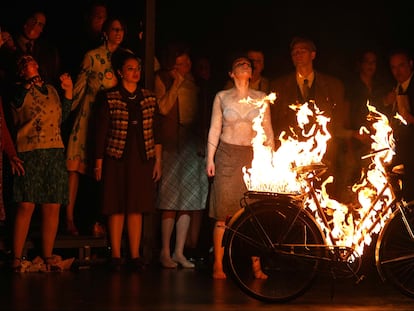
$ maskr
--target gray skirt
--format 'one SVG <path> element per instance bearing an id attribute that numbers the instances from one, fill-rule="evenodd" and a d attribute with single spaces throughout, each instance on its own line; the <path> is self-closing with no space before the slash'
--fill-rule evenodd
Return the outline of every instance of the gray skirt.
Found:
<path id="1" fill-rule="evenodd" d="M 240 209 L 240 201 L 243 197 L 245 192 L 248 190 L 243 180 L 243 175 L 242 168 L 245 166 L 250 168 L 253 157 L 253 148 L 250 146 L 242 146 L 229 144 L 221 141 L 217 149 L 215 157 L 215 175 L 211 187 L 209 206 L 209 215 L 210 217 L 220 221 L 225 221 L 226 217 L 231 216 Z"/>

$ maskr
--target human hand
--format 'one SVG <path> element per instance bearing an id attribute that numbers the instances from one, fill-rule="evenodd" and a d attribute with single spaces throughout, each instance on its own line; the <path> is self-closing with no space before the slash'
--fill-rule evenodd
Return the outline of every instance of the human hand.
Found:
<path id="1" fill-rule="evenodd" d="M 0 31 L 0 47 L 4 46 L 12 50 L 14 50 L 16 49 L 13 38 L 9 32 L 4 31 Z"/>
<path id="2" fill-rule="evenodd" d="M 183 80 L 184 78 L 179 72 L 176 68 L 174 68 L 169 71 L 170 76 L 175 80 Z"/>
<path id="3" fill-rule="evenodd" d="M 94 169 L 94 173 L 96 181 L 100 181 L 102 177 L 102 167 L 95 167 Z"/>
<path id="4" fill-rule="evenodd" d="M 67 73 L 65 73 L 60 76 L 61 85 L 62 89 L 66 91 L 68 90 L 72 90 L 73 88 L 73 82 L 70 75 Z"/>
<path id="5" fill-rule="evenodd" d="M 162 175 L 162 166 L 161 161 L 156 160 L 154 165 L 152 177 L 153 181 L 155 182 L 159 181 Z"/>
<path id="6" fill-rule="evenodd" d="M 25 175 L 25 171 L 23 165 L 23 160 L 22 160 L 16 155 L 10 159 L 10 161 L 12 172 L 13 175 L 17 174 L 19 176 L 23 176 Z"/>
<path id="7" fill-rule="evenodd" d="M 214 177 L 215 175 L 215 166 L 214 162 L 212 163 L 207 163 L 206 169 L 206 173 L 208 177 Z"/>
<path id="8" fill-rule="evenodd" d="M 384 100 L 384 106 L 392 106 L 396 101 L 396 94 L 395 90 L 392 90 L 385 95 Z"/>

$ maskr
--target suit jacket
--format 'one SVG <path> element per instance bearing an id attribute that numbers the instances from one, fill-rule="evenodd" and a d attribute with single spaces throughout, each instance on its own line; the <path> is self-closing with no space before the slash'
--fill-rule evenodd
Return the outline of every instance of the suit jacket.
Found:
<path id="1" fill-rule="evenodd" d="M 412 146 L 414 139 L 414 124 L 409 124 L 407 125 L 400 125 L 396 136 L 397 140 L 396 145 L 396 150 L 397 154 L 396 156 L 404 166 L 404 174 L 402 178 L 403 182 L 402 190 L 404 199 L 408 201 L 414 200 L 414 159 L 412 151 Z M 413 75 L 408 86 L 404 93 L 408 98 L 410 110 L 411 115 L 414 115 L 414 77 Z"/>
<path id="2" fill-rule="evenodd" d="M 342 81 L 332 76 L 315 71 L 314 79 L 310 91 L 310 99 L 315 100 L 315 104 L 320 110 L 325 112 L 325 115 L 331 118 L 328 124 L 328 129 L 332 137 L 328 142 L 327 150 L 323 159 L 324 163 L 328 165 L 332 174 L 337 175 L 335 172 L 340 165 L 341 159 L 337 156 L 343 154 L 346 147 L 345 140 L 345 126 L 349 109 L 344 98 L 344 86 Z M 303 103 L 302 96 L 296 80 L 296 72 L 293 72 L 276 79 L 271 82 L 271 91 L 276 93 L 277 98 L 275 102 L 271 107 L 271 112 L 272 124 L 276 141 L 274 146 L 279 146 L 280 142 L 277 140 L 281 131 L 285 130 L 289 133 L 289 126 L 297 130 L 296 112 L 288 107 L 289 105 L 297 103 Z"/>
<path id="3" fill-rule="evenodd" d="M 344 84 L 338 79 L 329 75 L 318 72 L 315 72 L 315 78 L 312 85 L 310 93 L 319 109 L 325 112 L 327 116 L 331 117 L 330 127 L 334 132 L 330 135 L 341 135 L 341 131 L 344 127 L 346 119 L 348 113 L 344 98 Z M 296 81 L 296 73 L 294 72 L 276 79 L 271 82 L 271 91 L 276 93 L 277 97 L 275 103 L 271 106 L 272 116 L 272 124 L 276 138 L 282 130 L 286 130 L 290 126 L 296 126 L 296 114 L 293 110 L 289 108 L 289 105 L 302 102 L 300 91 Z"/>

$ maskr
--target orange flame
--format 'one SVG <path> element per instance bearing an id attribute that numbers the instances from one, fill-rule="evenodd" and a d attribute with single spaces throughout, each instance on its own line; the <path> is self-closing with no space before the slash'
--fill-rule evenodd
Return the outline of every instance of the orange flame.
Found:
<path id="1" fill-rule="evenodd" d="M 371 148 L 374 152 L 366 158 L 371 158 L 371 163 L 362 174 L 361 181 L 353 186 L 352 190 L 356 194 L 360 206 L 354 210 L 349 206 L 330 198 L 325 186 L 333 180 L 332 176 L 328 177 L 322 184 L 320 189 L 316 189 L 318 202 L 324 211 L 324 217 L 318 214 L 316 203 L 309 197 L 305 198 L 304 206 L 310 210 L 325 233 L 327 241 L 330 245 L 345 246 L 353 248 L 361 256 L 363 252 L 364 244 L 369 245 L 372 239 L 371 234 L 378 233 L 391 213 L 390 204 L 394 198 L 390 189 L 382 190 L 387 182 L 387 176 L 384 165 L 391 162 L 395 148 L 393 135 L 387 117 L 367 102 L 367 106 L 369 111 L 368 120 L 373 121 L 371 130 L 365 127 L 360 129 L 360 133 L 370 134 L 372 141 Z M 305 139 L 298 140 L 296 134 L 289 136 L 284 132 L 280 134 L 279 139 L 281 143 L 280 147 L 275 151 L 263 145 L 266 138 L 262 127 L 263 113 L 257 117 L 254 123 L 254 128 L 257 132 L 257 136 L 252 141 L 254 157 L 250 168 L 243 167 L 244 180 L 248 190 L 253 191 L 300 194 L 307 191 L 305 182 L 299 178 L 294 168 L 298 166 L 304 166 L 316 163 L 320 163 L 326 151 L 327 144 L 331 136 L 327 129 L 327 125 L 330 120 L 318 108 L 313 101 L 300 105 L 291 105 L 290 108 L 296 111 L 298 125 L 301 131 L 300 136 Z M 263 106 L 267 98 L 257 102 L 258 106 Z M 323 218 L 328 218 L 328 224 L 324 223 Z"/>
<path id="2" fill-rule="evenodd" d="M 244 179 L 245 183 L 248 189 L 254 191 L 259 191 L 283 193 L 297 193 L 301 192 L 304 185 L 302 181 L 297 178 L 297 174 L 292 168 L 320 162 L 326 151 L 326 143 L 331 137 L 326 127 L 330 119 L 324 116 L 315 105 L 315 112 L 310 108 L 308 104 L 304 105 L 291 105 L 290 108 L 297 111 L 297 118 L 298 124 L 301 130 L 301 135 L 309 139 L 304 141 L 300 141 L 282 132 L 279 137 L 281 144 L 276 153 L 269 147 L 262 145 L 265 140 L 264 132 L 261 125 L 263 120 L 263 114 L 259 115 L 254 122 L 254 129 L 258 132 L 252 142 L 254 153 L 254 158 L 250 169 L 243 167 Z M 305 129 L 310 123 L 313 116 L 317 123 L 312 125 L 309 129 Z M 265 102 L 262 100 L 259 106 Z"/>

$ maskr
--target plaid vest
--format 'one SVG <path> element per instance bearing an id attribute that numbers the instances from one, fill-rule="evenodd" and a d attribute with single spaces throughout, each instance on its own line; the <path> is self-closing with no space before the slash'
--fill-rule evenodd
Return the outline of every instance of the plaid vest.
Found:
<path id="1" fill-rule="evenodd" d="M 118 89 L 113 91 L 107 93 L 107 101 L 109 108 L 110 116 L 111 120 L 109 133 L 106 146 L 106 154 L 117 159 L 121 159 L 126 143 L 128 124 L 128 109 L 127 104 L 123 99 Z M 142 118 L 142 124 L 145 153 L 147 159 L 155 157 L 155 142 L 153 128 L 157 102 L 155 95 L 146 89 L 142 89 L 142 96 L 140 101 L 140 105 Z"/>

